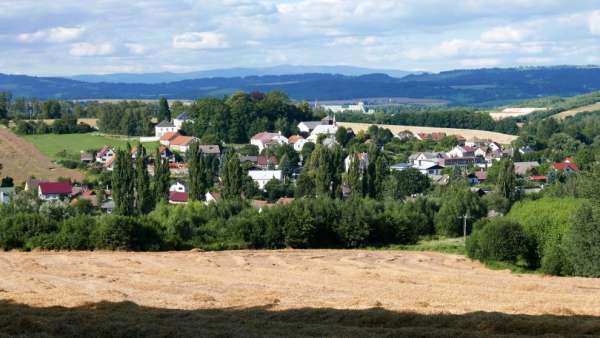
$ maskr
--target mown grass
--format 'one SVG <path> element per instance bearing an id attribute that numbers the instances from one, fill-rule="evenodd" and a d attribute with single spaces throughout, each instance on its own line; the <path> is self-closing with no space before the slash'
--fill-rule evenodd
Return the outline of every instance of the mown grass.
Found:
<path id="1" fill-rule="evenodd" d="M 110 145 L 118 148 L 125 147 L 128 142 L 133 146 L 138 143 L 138 138 L 133 138 L 110 136 L 94 133 L 87 134 L 57 134 L 25 135 L 23 138 L 35 145 L 43 154 L 54 160 L 69 157 L 79 156 L 81 151 L 95 150 L 99 149 L 105 145 Z M 148 150 L 153 151 L 158 145 L 157 141 L 152 143 L 143 143 Z"/>
<path id="2" fill-rule="evenodd" d="M 428 238 L 420 240 L 417 244 L 407 245 L 392 245 L 376 248 L 370 248 L 377 250 L 393 250 L 416 251 L 424 252 L 424 251 L 466 255 L 465 244 L 463 238 L 447 238 L 433 239 Z"/>

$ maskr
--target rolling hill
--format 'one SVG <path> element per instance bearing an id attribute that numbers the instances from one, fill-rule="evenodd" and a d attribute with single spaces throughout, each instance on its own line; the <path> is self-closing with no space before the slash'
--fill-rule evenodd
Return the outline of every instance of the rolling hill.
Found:
<path id="1" fill-rule="evenodd" d="M 62 78 L 34 77 L 19 75 L 0 75 L 0 91 L 10 91 L 16 96 L 44 98 L 79 99 L 154 99 L 163 96 L 173 99 L 194 99 L 209 96 L 220 96 L 230 94 L 236 91 L 267 91 L 280 90 L 286 92 L 292 99 L 313 101 L 336 100 L 351 100 L 359 98 L 377 98 L 404 97 L 420 99 L 437 99 L 446 100 L 452 105 L 497 106 L 523 100 L 549 96 L 571 96 L 600 90 L 600 67 L 586 67 L 563 66 L 559 67 L 548 67 L 465 70 L 459 70 L 430 74 L 413 74 L 398 79 L 385 74 L 374 74 L 355 76 L 316 73 L 304 74 L 233 77 L 205 78 L 153 84 L 133 83 L 91 83 Z"/>

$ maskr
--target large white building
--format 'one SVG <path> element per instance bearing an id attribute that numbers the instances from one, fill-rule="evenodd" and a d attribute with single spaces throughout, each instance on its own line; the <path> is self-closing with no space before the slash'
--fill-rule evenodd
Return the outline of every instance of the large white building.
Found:
<path id="1" fill-rule="evenodd" d="M 371 112 L 366 108 L 364 102 L 359 102 L 355 104 L 330 105 L 321 105 L 322 109 L 328 110 L 334 113 L 352 112 L 369 113 Z"/>
<path id="2" fill-rule="evenodd" d="M 273 179 L 280 180 L 282 179 L 282 170 L 251 170 L 247 172 L 251 179 L 258 184 L 259 189 L 263 190 L 266 184 Z"/>
<path id="3" fill-rule="evenodd" d="M 176 132 L 180 129 L 175 126 L 174 122 L 165 120 L 161 122 L 155 126 L 155 137 L 159 138 L 165 135 L 163 134 Z"/>

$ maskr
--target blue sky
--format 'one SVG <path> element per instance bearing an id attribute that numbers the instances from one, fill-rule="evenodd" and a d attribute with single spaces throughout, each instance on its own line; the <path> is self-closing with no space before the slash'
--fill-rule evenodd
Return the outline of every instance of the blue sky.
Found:
<path id="1" fill-rule="evenodd" d="M 86 73 L 189 71 L 240 66 L 257 67 L 284 64 L 325 65 L 349 65 L 378 68 L 437 71 L 445 69 L 568 64 L 600 64 L 600 1 L 556 0 L 288 0 L 281 1 L 261 0 L 97 0 L 93 1 L 71 0 L 36 1 L 30 0 L 0 0 L 0 72 L 41 75 L 69 75 Z"/>

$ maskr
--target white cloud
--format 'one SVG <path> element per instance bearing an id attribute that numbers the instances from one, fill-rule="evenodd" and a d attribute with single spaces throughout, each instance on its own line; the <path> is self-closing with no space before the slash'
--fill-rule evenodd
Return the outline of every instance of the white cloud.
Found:
<path id="1" fill-rule="evenodd" d="M 25 33 L 19 34 L 17 38 L 21 42 L 26 43 L 30 43 L 42 41 L 50 43 L 61 43 L 73 41 L 77 39 L 84 33 L 85 29 L 84 27 L 55 27 L 45 30 L 41 30 L 31 33 Z"/>
<path id="2" fill-rule="evenodd" d="M 188 32 L 181 34 L 173 36 L 172 44 L 174 48 L 187 49 L 217 49 L 228 48 L 229 44 L 226 38 L 223 34 L 212 32 Z"/>
<path id="3" fill-rule="evenodd" d="M 145 46 L 143 44 L 133 43 L 126 43 L 125 45 L 131 54 L 140 55 L 141 55 L 145 54 L 146 50 Z"/>
<path id="4" fill-rule="evenodd" d="M 114 51 L 114 46 L 110 43 L 101 43 L 97 44 L 87 43 L 77 43 L 72 45 L 71 44 L 71 48 L 69 52 L 72 56 L 82 57 L 83 56 L 103 56 L 112 54 Z"/>
<path id="5" fill-rule="evenodd" d="M 363 38 L 352 36 L 346 36 L 342 37 L 337 37 L 328 45 L 333 46 L 373 46 L 378 43 L 378 39 L 374 36 L 368 36 Z"/>
<path id="6" fill-rule="evenodd" d="M 592 34 L 596 35 L 600 35 L 600 11 L 595 11 L 590 15 L 589 20 L 589 29 Z"/>
<path id="7" fill-rule="evenodd" d="M 555 59 L 548 57 L 522 57 L 517 59 L 517 62 L 520 64 L 533 65 L 548 64 L 552 63 Z"/>
<path id="8" fill-rule="evenodd" d="M 525 32 L 514 28 L 509 26 L 505 26 L 503 27 L 496 27 L 481 34 L 481 40 L 485 42 L 519 42 L 523 40 L 526 34 Z"/>
<path id="9" fill-rule="evenodd" d="M 463 59 L 460 63 L 462 67 L 473 68 L 481 68 L 497 66 L 501 64 L 501 60 L 492 58 L 481 58 L 477 59 Z"/>

